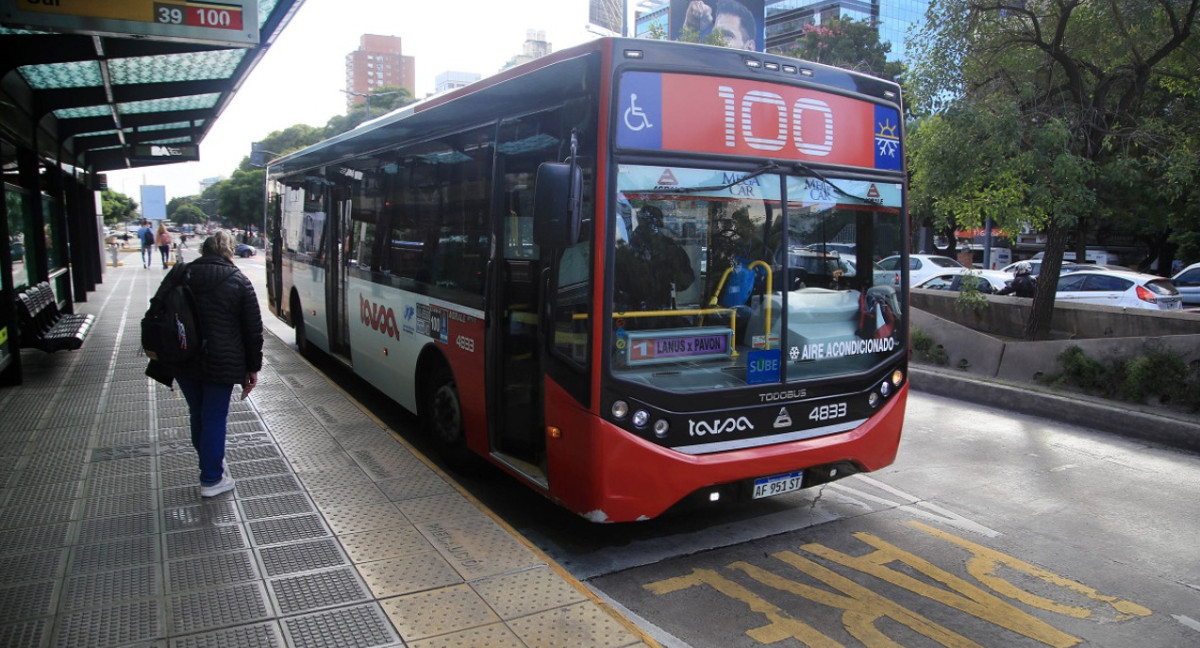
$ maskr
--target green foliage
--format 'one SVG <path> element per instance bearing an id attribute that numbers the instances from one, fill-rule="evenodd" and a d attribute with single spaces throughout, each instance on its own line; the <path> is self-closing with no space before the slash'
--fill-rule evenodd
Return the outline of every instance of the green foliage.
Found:
<path id="1" fill-rule="evenodd" d="M 986 310 L 990 303 L 985 295 L 980 289 L 980 285 L 986 283 L 986 279 L 972 275 L 965 275 L 962 280 L 960 288 L 956 296 L 955 303 L 955 310 L 980 312 Z"/>
<path id="2" fill-rule="evenodd" d="M 206 214 L 197 205 L 190 203 L 185 203 L 175 210 L 174 214 L 168 217 L 173 221 L 179 224 L 203 224 L 207 219 Z"/>
<path id="3" fill-rule="evenodd" d="M 922 329 L 912 328 L 910 332 L 910 340 L 913 350 L 916 355 L 918 360 L 926 363 L 944 366 L 948 363 L 949 358 L 947 353 L 942 345 L 937 345 L 931 336 Z"/>
<path id="4" fill-rule="evenodd" d="M 930 219 L 939 229 L 951 225 L 977 227 L 988 217 L 1005 230 L 1029 225 L 1048 234 L 1045 268 L 1055 271 L 1072 234 L 1079 248 L 1093 231 L 1140 234 L 1156 252 L 1168 225 L 1183 233 L 1200 224 L 1200 161 L 1200 123 L 1195 104 L 1200 88 L 1195 71 L 1200 38 L 1194 31 L 1200 0 L 1145 0 L 1135 2 L 932 0 L 924 27 L 909 42 L 912 62 L 906 85 L 909 108 L 921 117 L 908 132 L 913 213 Z M 1050 283 L 1039 288 L 1027 334 L 1036 337 L 1048 328 L 1055 296 Z M 1177 243 L 1192 243 L 1177 233 Z"/>
<path id="5" fill-rule="evenodd" d="M 101 192 L 101 203 L 104 223 L 111 224 L 130 221 L 136 218 L 138 214 L 138 203 L 125 194 L 106 189 Z"/>
<path id="6" fill-rule="evenodd" d="M 338 115 L 331 118 L 322 131 L 324 138 L 329 138 L 352 129 L 370 118 L 378 117 L 397 108 L 411 103 L 415 100 L 407 89 L 387 85 L 372 93 L 369 101 L 355 104 L 346 115 Z M 366 114 L 369 106 L 371 115 Z"/>
<path id="7" fill-rule="evenodd" d="M 881 42 L 876 24 L 869 20 L 855 21 L 848 18 L 835 18 L 818 25 L 805 25 L 801 36 L 793 45 L 783 48 L 787 56 L 854 70 L 898 82 L 904 73 L 904 66 L 897 61 L 886 61 L 892 47 L 890 43 Z"/>
<path id="8" fill-rule="evenodd" d="M 1059 355 L 1058 359 L 1063 368 L 1062 374 L 1047 378 L 1058 385 L 1068 384 L 1102 397 L 1143 404 L 1154 396 L 1162 402 L 1195 411 L 1200 410 L 1200 363 L 1189 367 L 1177 356 L 1162 348 L 1152 347 L 1142 354 L 1129 360 L 1110 360 L 1105 362 L 1089 357 L 1077 346 L 1072 346 Z"/>

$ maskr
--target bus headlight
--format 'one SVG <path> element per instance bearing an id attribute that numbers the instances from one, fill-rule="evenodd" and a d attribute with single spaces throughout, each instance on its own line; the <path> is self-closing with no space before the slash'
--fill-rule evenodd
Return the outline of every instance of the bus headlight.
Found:
<path id="1" fill-rule="evenodd" d="M 869 394 L 868 401 L 869 405 L 873 408 L 877 407 L 881 399 L 880 395 L 874 391 Z"/>
<path id="2" fill-rule="evenodd" d="M 629 407 L 628 403 L 622 400 L 617 400 L 612 404 L 611 413 L 614 418 L 618 420 L 623 420 L 629 415 Z"/>
<path id="3" fill-rule="evenodd" d="M 668 421 L 664 419 L 660 419 L 655 421 L 653 428 L 656 436 L 661 439 L 666 437 L 669 430 L 670 425 Z"/>
<path id="4" fill-rule="evenodd" d="M 891 385 L 888 381 L 884 381 L 880 386 L 880 394 L 885 397 L 889 394 L 891 389 Z"/>
<path id="5" fill-rule="evenodd" d="M 645 410 L 640 409 L 633 413 L 632 421 L 635 427 L 640 429 L 645 427 L 649 420 L 649 413 Z"/>
<path id="6" fill-rule="evenodd" d="M 897 369 L 892 373 L 891 380 L 893 385 L 898 388 L 903 381 L 904 375 L 901 370 Z"/>

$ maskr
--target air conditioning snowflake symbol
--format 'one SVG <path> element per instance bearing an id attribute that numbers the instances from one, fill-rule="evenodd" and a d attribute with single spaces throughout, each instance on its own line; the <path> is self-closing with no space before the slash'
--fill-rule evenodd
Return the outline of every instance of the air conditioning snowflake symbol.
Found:
<path id="1" fill-rule="evenodd" d="M 794 346 L 789 349 L 789 356 L 792 361 L 797 361 L 800 357 L 800 347 Z"/>
<path id="2" fill-rule="evenodd" d="M 889 119 L 885 121 L 877 124 L 877 131 L 875 134 L 875 141 L 878 148 L 879 155 L 889 157 L 895 157 L 897 153 L 899 145 L 899 141 L 897 133 L 897 126 Z"/>

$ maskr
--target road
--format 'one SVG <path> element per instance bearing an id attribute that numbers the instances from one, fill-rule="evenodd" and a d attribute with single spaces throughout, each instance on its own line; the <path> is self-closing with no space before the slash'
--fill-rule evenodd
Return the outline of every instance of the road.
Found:
<path id="1" fill-rule="evenodd" d="M 761 646 L 981 646 L 1001 648 L 1032 646 L 1169 647 L 1200 646 L 1200 562 L 1195 544 L 1200 525 L 1194 501 L 1200 482 L 1199 455 L 914 391 L 911 395 L 898 461 L 882 471 L 747 505 L 674 512 L 647 523 L 596 526 L 568 513 L 495 470 L 459 482 L 573 574 L 642 625 L 666 646 L 717 647 Z M 317 364 L 419 449 L 429 450 L 409 416 L 331 361 Z M 261 257 L 238 261 L 260 285 Z"/>

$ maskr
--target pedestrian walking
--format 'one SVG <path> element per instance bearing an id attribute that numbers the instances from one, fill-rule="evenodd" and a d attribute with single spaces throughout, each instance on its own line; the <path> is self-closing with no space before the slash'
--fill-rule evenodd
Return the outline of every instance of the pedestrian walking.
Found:
<path id="1" fill-rule="evenodd" d="M 155 241 L 154 229 L 153 231 L 148 220 L 143 220 L 137 234 L 138 239 L 141 245 L 142 260 L 145 268 L 149 268 L 152 258 L 152 252 Z"/>
<path id="2" fill-rule="evenodd" d="M 186 266 L 186 284 L 203 306 L 198 311 L 201 350 L 200 359 L 181 364 L 166 364 L 153 359 L 147 369 L 148 375 L 170 386 L 173 380 L 178 383 L 189 408 L 191 439 L 198 456 L 201 497 L 211 497 L 234 489 L 234 480 L 224 468 L 228 410 L 234 385 L 241 385 L 241 398 L 245 399 L 256 386 L 263 359 L 263 325 L 255 291 L 249 280 L 233 262 L 235 241 L 228 232 L 220 231 L 203 241 L 200 258 Z"/>
<path id="3" fill-rule="evenodd" d="M 166 269 L 169 261 L 172 244 L 172 238 L 170 233 L 162 222 L 160 222 L 155 237 L 156 244 L 160 252 L 163 269 Z"/>

